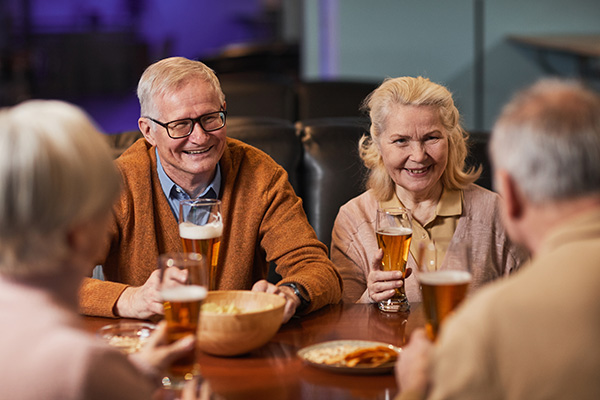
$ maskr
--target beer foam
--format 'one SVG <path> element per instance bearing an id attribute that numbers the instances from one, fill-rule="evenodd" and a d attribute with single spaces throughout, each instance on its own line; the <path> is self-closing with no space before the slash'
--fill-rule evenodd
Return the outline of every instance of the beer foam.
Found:
<path id="1" fill-rule="evenodd" d="M 195 301 L 202 300 L 206 298 L 207 294 L 207 290 L 205 287 L 196 285 L 187 285 L 185 286 L 179 286 L 171 288 L 166 289 L 161 291 L 161 295 L 164 301 L 182 302 Z"/>
<path id="2" fill-rule="evenodd" d="M 180 237 L 186 239 L 201 240 L 205 240 L 215 238 L 221 236 L 223 231 L 223 225 L 221 221 L 217 221 L 202 225 L 196 225 L 192 223 L 188 222 L 183 222 L 179 224 L 179 231 Z"/>
<path id="3" fill-rule="evenodd" d="M 422 272 L 418 274 L 418 280 L 422 283 L 429 285 L 439 285 L 458 284 L 462 284 L 471 282 L 472 278 L 471 274 L 467 271 L 451 270 L 437 270 L 439 271 L 426 272 Z"/>
<path id="4" fill-rule="evenodd" d="M 380 229 L 377 233 L 385 235 L 396 236 L 403 236 L 412 235 L 413 232 L 411 228 L 405 227 L 385 227 L 387 228 Z"/>

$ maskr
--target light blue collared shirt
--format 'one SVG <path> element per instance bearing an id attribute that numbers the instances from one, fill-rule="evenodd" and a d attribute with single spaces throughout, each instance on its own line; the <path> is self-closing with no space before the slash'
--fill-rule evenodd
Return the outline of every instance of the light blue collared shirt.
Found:
<path id="1" fill-rule="evenodd" d="M 162 189 L 168 201 L 174 215 L 178 222 L 179 220 L 179 201 L 185 199 L 191 199 L 191 197 L 179 186 L 170 179 L 164 170 L 157 151 L 156 149 L 157 167 L 157 172 Z M 217 199 L 219 195 L 221 186 L 222 179 L 219 164 L 217 164 L 215 176 L 212 181 L 197 198 L 212 198 Z"/>

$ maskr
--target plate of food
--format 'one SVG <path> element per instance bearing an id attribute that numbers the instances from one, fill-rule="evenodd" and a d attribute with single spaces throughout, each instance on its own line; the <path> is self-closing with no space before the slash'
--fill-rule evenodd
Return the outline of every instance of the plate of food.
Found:
<path id="1" fill-rule="evenodd" d="M 312 366 L 335 372 L 358 374 L 382 374 L 391 372 L 401 350 L 402 349 L 387 343 L 372 341 L 358 340 L 337 340 L 315 344 L 304 348 L 298 351 L 298 355 L 303 361 Z"/>

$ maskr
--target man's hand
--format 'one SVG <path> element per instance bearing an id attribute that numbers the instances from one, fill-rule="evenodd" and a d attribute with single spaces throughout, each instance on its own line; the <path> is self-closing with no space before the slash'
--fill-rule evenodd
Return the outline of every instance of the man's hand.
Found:
<path id="1" fill-rule="evenodd" d="M 252 288 L 252 291 L 256 291 L 270 293 L 279 295 L 285 298 L 286 302 L 284 309 L 283 323 L 288 322 L 295 313 L 298 306 L 300 306 L 300 299 L 297 297 L 292 288 L 285 286 L 277 286 L 272 284 L 265 280 L 260 280 L 255 283 Z"/>
<path id="2" fill-rule="evenodd" d="M 426 395 L 430 382 L 429 374 L 433 350 L 433 345 L 427 337 L 424 329 L 418 329 L 412 333 L 408 346 L 404 346 L 396 364 L 396 378 L 400 391 L 409 391 Z"/>
<path id="3" fill-rule="evenodd" d="M 412 270 L 408 268 L 404 277 L 401 271 L 383 271 L 382 268 L 383 250 L 379 249 L 376 254 L 373 264 L 367 278 L 367 285 L 369 296 L 373 302 L 378 302 L 390 299 L 395 293 L 395 289 L 402 287 L 404 284 L 404 279 L 410 277 Z"/>
<path id="4" fill-rule="evenodd" d="M 156 269 L 150 276 L 143 286 L 137 287 L 129 287 L 125 289 L 117 301 L 115 308 L 115 312 L 118 316 L 126 318 L 146 319 L 157 314 L 163 314 L 163 305 L 159 290 L 160 284 L 160 270 Z"/>

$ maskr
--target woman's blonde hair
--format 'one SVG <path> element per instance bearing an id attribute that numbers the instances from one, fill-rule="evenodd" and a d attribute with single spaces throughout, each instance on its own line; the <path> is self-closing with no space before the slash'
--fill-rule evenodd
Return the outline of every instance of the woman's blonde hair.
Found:
<path id="1" fill-rule="evenodd" d="M 85 222 L 104 212 L 108 212 L 120 189 L 120 177 L 116 169 L 107 143 L 84 112 L 75 106 L 59 101 L 31 100 L 14 107 L 0 110 L 0 274 L 23 277 L 58 272 L 68 253 L 67 232 L 75 224 Z"/>
<path id="2" fill-rule="evenodd" d="M 444 187 L 450 189 L 462 189 L 477 179 L 481 173 L 481 169 L 472 168 L 463 172 L 467 155 L 467 145 L 468 134 L 461 126 L 459 113 L 454 104 L 452 95 L 448 89 L 423 77 L 400 77 L 387 79 L 365 99 L 361 108 L 369 115 L 371 122 L 370 135 L 364 135 L 359 142 L 359 152 L 364 164 L 369 170 L 366 187 L 374 191 L 376 198 L 380 200 L 389 200 L 395 192 L 395 184 L 389 175 L 384 165 L 378 144 L 381 133 L 385 131 L 388 118 L 396 105 L 431 106 L 438 110 L 440 118 L 448 136 L 448 164 L 441 178 Z"/>

